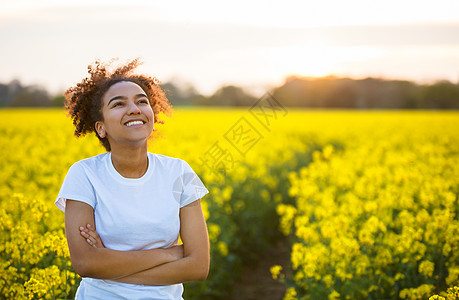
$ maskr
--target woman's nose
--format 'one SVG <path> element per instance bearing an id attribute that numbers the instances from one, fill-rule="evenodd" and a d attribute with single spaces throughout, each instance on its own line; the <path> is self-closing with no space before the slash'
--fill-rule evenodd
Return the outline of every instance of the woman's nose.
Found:
<path id="1" fill-rule="evenodd" d="M 136 104 L 137 103 L 130 102 L 128 113 L 129 114 L 140 114 L 140 112 L 141 112 L 139 108 Z"/>

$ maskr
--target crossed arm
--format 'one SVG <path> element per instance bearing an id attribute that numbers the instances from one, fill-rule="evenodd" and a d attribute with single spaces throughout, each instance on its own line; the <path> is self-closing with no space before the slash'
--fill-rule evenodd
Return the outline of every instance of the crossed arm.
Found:
<path id="1" fill-rule="evenodd" d="M 89 224 L 91 229 L 95 228 L 93 208 L 87 204 L 79 201 L 67 200 L 65 219 L 66 233 L 72 264 L 75 270 L 80 276 L 104 279 L 109 279 L 121 282 L 146 285 L 166 285 L 200 280 L 204 280 L 207 276 L 209 268 L 209 243 L 206 225 L 199 200 L 192 203 L 180 209 L 180 218 L 181 224 L 180 233 L 183 245 L 157 249 L 132 251 L 119 251 L 106 248 L 101 246 L 90 245 L 91 240 L 98 242 L 92 238 L 88 241 L 82 237 L 80 227 Z M 87 229 L 85 233 L 90 233 Z"/>

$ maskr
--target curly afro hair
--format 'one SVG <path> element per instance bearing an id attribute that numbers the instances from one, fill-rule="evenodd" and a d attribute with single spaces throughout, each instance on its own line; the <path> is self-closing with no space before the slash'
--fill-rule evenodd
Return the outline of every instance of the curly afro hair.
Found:
<path id="1" fill-rule="evenodd" d="M 69 88 L 65 91 L 64 95 L 66 99 L 65 107 L 75 126 L 74 133 L 76 137 L 84 136 L 88 133 L 94 132 L 107 151 L 110 152 L 111 148 L 107 137 L 101 138 L 95 130 L 95 122 L 104 120 L 101 110 L 102 106 L 102 99 L 104 95 L 111 86 L 122 81 L 129 81 L 137 84 L 144 90 L 150 101 L 150 104 L 155 115 L 155 123 L 164 123 L 164 121 L 158 119 L 157 115 L 161 112 L 168 116 L 172 115 L 172 107 L 159 85 L 160 81 L 154 77 L 133 74 L 133 70 L 137 68 L 140 64 L 139 59 L 134 60 L 117 68 L 113 72 L 108 72 L 111 62 L 106 64 L 96 60 L 93 64 L 88 66 L 89 77 L 85 78 L 75 86 Z"/>

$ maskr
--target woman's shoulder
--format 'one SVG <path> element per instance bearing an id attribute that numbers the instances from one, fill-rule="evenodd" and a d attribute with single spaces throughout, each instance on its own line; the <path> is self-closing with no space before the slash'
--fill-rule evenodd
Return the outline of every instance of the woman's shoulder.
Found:
<path id="1" fill-rule="evenodd" d="M 103 153 L 101 154 L 90 157 L 82 159 L 74 163 L 71 168 L 96 169 L 102 164 L 105 164 L 105 161 L 109 155 L 109 153 Z"/>
<path id="2" fill-rule="evenodd" d="M 179 167 L 184 166 L 182 165 L 187 163 L 183 160 L 183 159 L 175 157 L 159 154 L 148 152 L 148 153 L 152 159 L 153 158 L 155 162 L 155 164 L 158 164 L 168 168 L 173 167 Z"/>

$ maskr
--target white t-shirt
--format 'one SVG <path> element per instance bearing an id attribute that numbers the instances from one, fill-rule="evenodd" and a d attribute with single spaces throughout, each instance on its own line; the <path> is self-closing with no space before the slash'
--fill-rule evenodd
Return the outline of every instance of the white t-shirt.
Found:
<path id="1" fill-rule="evenodd" d="M 159 248 L 165 248 L 177 244 L 180 226 L 179 209 L 201 198 L 209 192 L 189 164 L 180 159 L 148 152 L 148 167 L 146 173 L 140 178 L 126 178 L 119 174 L 114 167 L 111 158 L 111 153 L 106 153 L 82 160 L 72 165 L 65 178 L 55 203 L 61 210 L 65 212 L 66 199 L 77 200 L 88 204 L 94 208 L 96 230 L 107 248 L 126 251 Z M 177 284 L 166 286 L 147 286 L 122 283 L 85 277 L 82 280 L 78 289 L 76 299 L 182 299 L 183 285 Z"/>

